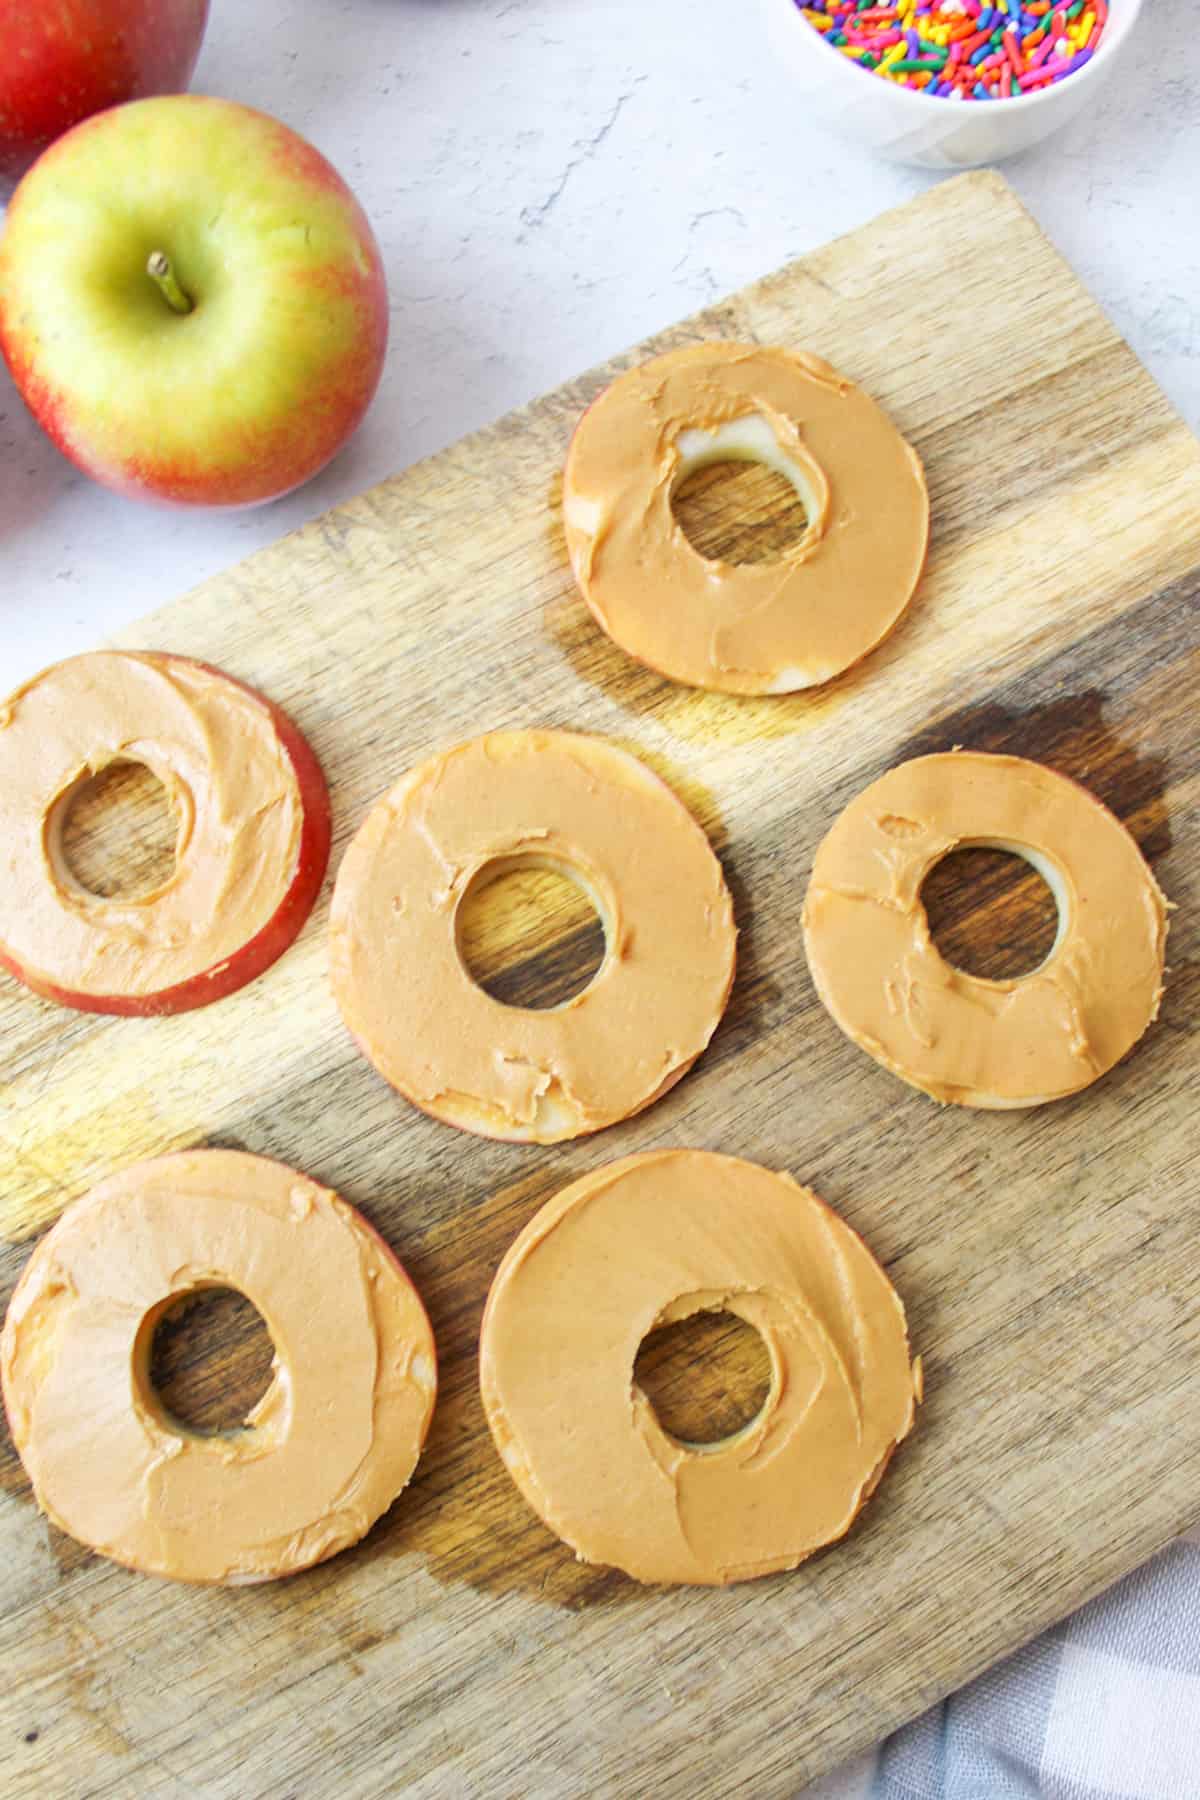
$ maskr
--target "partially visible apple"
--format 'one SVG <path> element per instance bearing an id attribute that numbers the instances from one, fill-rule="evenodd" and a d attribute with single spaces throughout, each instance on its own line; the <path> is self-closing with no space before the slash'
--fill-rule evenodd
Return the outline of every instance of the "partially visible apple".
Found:
<path id="1" fill-rule="evenodd" d="M 27 406 L 59 447 L 87 474 L 129 496 L 196 505 L 245 505 L 273 499 L 314 476 L 354 431 L 374 394 L 385 358 L 388 318 L 385 276 L 372 230 L 351 191 L 321 154 L 281 122 L 219 98 L 177 96 L 137 101 L 87 119 L 47 150 L 17 188 L 0 241 L 0 348 Z"/>
<path id="2" fill-rule="evenodd" d="M 140 97 L 185 90 L 195 65 L 207 21 L 210 0 L 0 0 L 0 198 L 4 197 L 44 148 L 76 123 L 98 111 Z"/>

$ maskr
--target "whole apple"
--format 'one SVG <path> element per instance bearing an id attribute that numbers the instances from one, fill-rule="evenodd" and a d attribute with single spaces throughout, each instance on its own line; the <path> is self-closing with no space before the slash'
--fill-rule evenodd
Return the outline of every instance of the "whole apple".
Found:
<path id="1" fill-rule="evenodd" d="M 0 198 L 4 197 L 44 148 L 69 128 L 95 112 L 132 99 L 186 89 L 198 55 L 208 15 L 209 0 L 0 0 Z"/>
<path id="2" fill-rule="evenodd" d="M 134 102 L 87 119 L 47 150 L 17 188 L 0 241 L 0 350 L 29 409 L 63 452 L 93 478 L 129 496 L 198 505 L 247 505 L 275 498 L 314 476 L 353 432 L 372 398 L 382 369 L 388 330 L 386 284 L 376 240 L 353 194 L 324 157 L 285 125 L 249 108 L 211 97 L 175 96 Z"/>

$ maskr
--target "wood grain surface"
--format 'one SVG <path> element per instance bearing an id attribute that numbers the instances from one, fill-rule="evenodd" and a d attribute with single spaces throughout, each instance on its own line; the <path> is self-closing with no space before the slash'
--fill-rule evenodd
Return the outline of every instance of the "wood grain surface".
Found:
<path id="1" fill-rule="evenodd" d="M 741 925 L 741 966 L 727 1016 L 705 1058 L 668 1098 L 629 1125 L 552 1150 L 484 1142 L 432 1122 L 401 1101 L 354 1052 L 327 988 L 324 898 L 303 938 L 262 980 L 224 1003 L 177 1019 L 116 1021 L 56 1011 L 5 980 L 0 997 L 0 1302 L 5 1302 L 33 1242 L 67 1202 L 109 1169 L 150 1153 L 201 1143 L 245 1146 L 296 1163 L 358 1204 L 405 1260 L 428 1302 L 441 1354 L 442 1396 L 415 1484 L 360 1548 L 286 1584 L 226 1593 L 139 1579 L 86 1554 L 39 1519 L 11 1443 L 0 1439 L 0 1786 L 21 1796 L 687 1796 L 780 1796 L 933 1701 L 1145 1558 L 1200 1513 L 1200 1133 L 1196 1127 L 1200 766 L 1200 446 L 997 176 L 958 178 L 378 488 L 145 621 L 126 642 L 206 657 L 271 693 L 312 737 L 333 786 L 338 853 L 372 801 L 413 761 L 485 728 L 539 724 L 594 730 L 638 751 L 692 806 L 724 861 Z M 490 1277 L 505 1247 L 539 1204 L 574 1177 L 630 1150 L 672 1143 L 717 1148 L 794 1171 L 862 1230 L 904 1295 L 928 1395 L 917 1429 L 848 1541 L 789 1575 L 723 1591 L 643 1591 L 618 1574 L 579 1566 L 526 1508 L 490 1447 L 475 1384 L 476 1332 Z M 815 694 L 739 701 L 680 689 L 633 665 L 598 632 L 569 579 L 557 506 L 561 462 L 574 419 L 607 379 L 648 352 L 717 334 L 811 348 L 869 387 L 918 446 L 929 472 L 935 536 L 926 580 L 900 629 L 865 664 Z M 1086 783 L 1129 824 L 1175 906 L 1163 1015 L 1137 1051 L 1089 1093 L 1031 1113 L 943 1111 L 853 1049 L 819 1007 L 801 952 L 800 905 L 815 846 L 843 803 L 897 759 L 956 744 L 1032 755 Z M 943 945 L 960 958 L 1022 958 L 1042 925 L 1037 881 L 995 862 L 942 874 L 930 899 Z M 595 957 L 585 908 L 547 913 L 528 892 L 479 925 L 479 956 L 527 1002 Z M 720 1429 L 739 1414 L 759 1373 L 754 1344 L 715 1325 L 704 1340 L 648 1347 L 640 1365 L 660 1400 Z M 216 1303 L 161 1346 L 163 1379 L 237 1412 L 263 1374 L 252 1321 Z M 691 493 L 688 528 L 713 546 L 796 529 L 779 497 L 746 471 Z M 152 869 L 163 843 L 135 779 L 121 777 L 122 836 Z M 76 821 L 77 855 L 103 881 L 113 795 Z"/>

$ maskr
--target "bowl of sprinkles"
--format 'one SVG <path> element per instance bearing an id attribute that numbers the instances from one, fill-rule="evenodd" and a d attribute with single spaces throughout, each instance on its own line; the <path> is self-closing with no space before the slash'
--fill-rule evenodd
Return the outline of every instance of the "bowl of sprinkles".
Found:
<path id="1" fill-rule="evenodd" d="M 905 161 L 940 168 L 964 168 L 1017 155 L 1046 138 L 1091 104 L 1128 42 L 1144 0 L 766 0 L 777 41 L 807 93 L 812 108 L 841 133 Z"/>
<path id="2" fill-rule="evenodd" d="M 939 98 L 986 101 L 1012 97 L 1067 78 L 1089 62 L 1099 45 L 1108 22 L 1107 0 L 1073 0 L 1068 6 L 1052 0 L 997 0 L 994 6 L 979 0 L 898 0 L 895 5 L 863 4 L 861 0 L 813 0 L 800 8 L 807 21 L 858 67 Z"/>

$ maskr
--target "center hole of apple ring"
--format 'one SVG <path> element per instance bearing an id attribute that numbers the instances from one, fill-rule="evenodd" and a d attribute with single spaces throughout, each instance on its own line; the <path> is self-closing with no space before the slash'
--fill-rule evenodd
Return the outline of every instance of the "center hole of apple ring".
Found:
<path id="1" fill-rule="evenodd" d="M 717 1445 L 735 1436 L 755 1421 L 768 1401 L 773 1373 L 767 1347 L 759 1332 L 735 1314 L 722 1310 L 703 1310 L 653 1329 L 640 1344 L 634 1368 L 634 1380 L 650 1403 L 664 1432 L 686 1446 Z"/>
<path id="2" fill-rule="evenodd" d="M 693 549 L 706 560 L 741 566 L 779 561 L 796 548 L 820 520 L 824 508 L 812 475 L 782 449 L 767 419 L 755 413 L 710 429 L 694 428 L 681 432 L 676 441 L 678 460 L 671 498 L 674 517 Z"/>
<path id="3" fill-rule="evenodd" d="M 252 1428 L 254 1410 L 270 1387 L 276 1350 L 266 1323 L 250 1299 L 216 1280 L 196 1285 L 166 1301 L 143 1325 L 144 1380 L 147 1398 L 168 1424 L 198 1435 L 225 1435 Z"/>
<path id="4" fill-rule="evenodd" d="M 980 980 L 1014 980 L 1037 972 L 1057 949 L 1067 929 L 1069 900 L 1059 871 L 1037 852 L 1014 843 L 980 840 L 962 844 L 942 857 L 926 875 L 920 893 L 934 947 L 949 965 Z"/>
<path id="5" fill-rule="evenodd" d="M 534 854 L 523 854 L 494 860 L 483 867 L 472 880 L 459 905 L 456 921 L 459 956 L 468 974 L 489 996 L 511 1007 L 545 1011 L 565 1004 L 589 987 L 605 961 L 606 935 L 600 906 L 582 874 L 558 859 Z"/>
<path id="6" fill-rule="evenodd" d="M 98 898 L 128 902 L 146 898 L 170 882 L 176 867 L 179 820 L 170 792 L 160 778 L 144 763 L 119 759 L 81 780 L 58 802 L 49 822 L 52 855 L 70 883 Z"/>

